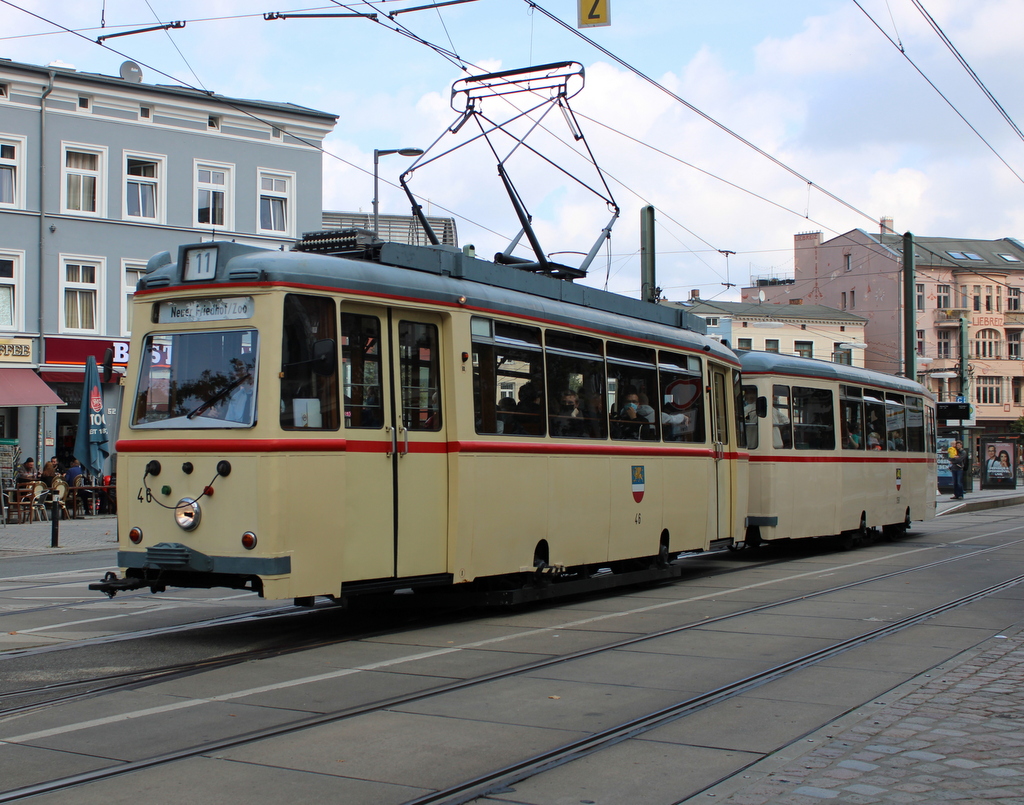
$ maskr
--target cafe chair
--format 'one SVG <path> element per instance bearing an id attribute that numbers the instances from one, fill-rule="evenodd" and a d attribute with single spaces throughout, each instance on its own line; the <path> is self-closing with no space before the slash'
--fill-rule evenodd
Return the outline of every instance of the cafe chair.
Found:
<path id="1" fill-rule="evenodd" d="M 96 513 L 97 492 L 93 489 L 87 489 L 86 479 L 84 475 L 79 475 L 74 480 L 75 493 L 74 498 L 74 506 L 77 514 L 78 507 L 81 506 L 83 515 Z"/>
<path id="2" fill-rule="evenodd" d="M 57 496 L 59 504 L 59 509 L 63 519 L 71 519 L 71 515 L 66 504 L 70 489 L 66 481 L 58 478 L 53 483 L 51 489 Z M 52 506 L 52 495 L 50 502 Z"/>
<path id="3" fill-rule="evenodd" d="M 47 504 L 49 500 L 49 487 L 41 481 L 37 481 L 31 485 L 26 496 L 28 498 L 29 518 L 31 524 L 37 517 L 40 521 L 47 521 Z"/>

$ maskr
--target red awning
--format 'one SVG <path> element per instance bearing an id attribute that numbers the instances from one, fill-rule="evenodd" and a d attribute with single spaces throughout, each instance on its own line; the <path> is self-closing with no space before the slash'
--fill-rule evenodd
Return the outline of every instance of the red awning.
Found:
<path id="1" fill-rule="evenodd" d="M 0 368 L 0 407 L 38 406 L 61 405 L 65 404 L 58 395 L 51 391 L 33 370 L 18 368 Z"/>
<path id="2" fill-rule="evenodd" d="M 41 370 L 39 375 L 44 382 L 49 383 L 75 383 L 82 384 L 84 381 L 84 368 L 79 371 L 53 371 Z M 118 384 L 120 376 L 124 373 L 122 368 L 114 366 L 110 384 Z M 102 384 L 102 368 L 100 368 L 101 382 Z"/>

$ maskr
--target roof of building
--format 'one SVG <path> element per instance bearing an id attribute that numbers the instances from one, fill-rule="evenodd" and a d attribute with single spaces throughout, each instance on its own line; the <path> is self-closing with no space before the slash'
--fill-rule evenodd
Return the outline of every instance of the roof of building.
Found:
<path id="1" fill-rule="evenodd" d="M 80 81 L 87 84 L 99 84 L 111 86 L 123 90 L 135 89 L 147 92 L 185 97 L 195 100 L 204 100 L 231 106 L 244 106 L 271 110 L 290 115 L 299 115 L 336 121 L 338 115 L 290 103 L 282 103 L 259 100 L 237 98 L 177 85 L 140 83 L 124 79 L 120 77 L 79 71 L 72 66 L 48 65 L 44 66 L 17 62 L 4 58 L 0 58 L 0 69 L 18 70 L 48 76 L 51 71 L 63 79 Z"/>
<path id="2" fill-rule="evenodd" d="M 1024 269 L 1024 244 L 1016 238 L 1010 237 L 993 240 L 922 236 L 915 236 L 915 261 L 919 265 L 965 268 L 975 268 Z M 856 230 L 892 251 L 895 257 L 901 257 L 903 252 L 903 235 L 870 233 L 864 230 Z"/>
<path id="3" fill-rule="evenodd" d="M 683 306 L 691 313 L 701 316 L 729 316 L 735 319 L 767 320 L 801 322 L 818 321 L 836 321 L 854 323 L 865 323 L 868 319 L 840 310 L 822 305 L 790 305 L 741 302 L 709 301 L 700 300 L 692 303 L 670 302 L 666 304 Z"/>

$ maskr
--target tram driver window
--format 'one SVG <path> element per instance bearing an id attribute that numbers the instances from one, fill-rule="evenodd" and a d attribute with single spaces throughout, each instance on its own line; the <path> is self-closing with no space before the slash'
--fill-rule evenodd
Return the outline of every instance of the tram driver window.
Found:
<path id="1" fill-rule="evenodd" d="M 341 350 L 344 391 L 344 415 L 346 428 L 380 429 L 384 423 L 381 384 L 382 380 L 381 357 L 380 320 L 377 316 L 343 312 L 341 316 L 342 344 Z"/>
<path id="2" fill-rule="evenodd" d="M 759 444 L 758 435 L 757 388 L 752 385 L 743 385 L 742 390 L 742 403 L 741 407 L 746 445 L 747 449 L 757 449 Z"/>
<path id="3" fill-rule="evenodd" d="M 793 387 L 793 435 L 796 449 L 833 450 L 835 446 L 834 413 L 832 390 Z"/>
<path id="4" fill-rule="evenodd" d="M 475 421 L 477 433 L 523 436 L 544 435 L 545 421 L 542 404 L 544 399 L 544 373 L 541 332 L 538 328 L 521 326 L 475 316 L 471 322 Z"/>
<path id="5" fill-rule="evenodd" d="M 335 365 L 329 373 L 317 358 L 317 342 L 337 342 L 336 309 L 334 301 L 329 298 L 296 294 L 286 294 L 284 302 L 282 333 L 281 395 L 280 425 L 286 429 L 304 429 L 335 430 L 339 428 L 338 374 Z"/>

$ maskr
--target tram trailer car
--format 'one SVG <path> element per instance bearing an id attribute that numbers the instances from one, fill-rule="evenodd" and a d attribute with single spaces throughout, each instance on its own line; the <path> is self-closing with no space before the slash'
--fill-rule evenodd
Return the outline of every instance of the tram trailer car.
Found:
<path id="1" fill-rule="evenodd" d="M 935 517 L 937 480 L 935 399 L 924 387 L 907 379 L 836 363 L 764 352 L 739 352 L 743 370 L 744 416 L 749 463 L 750 492 L 745 541 L 749 547 L 773 540 L 842 535 L 846 547 L 876 528 L 892 536 L 906 531 L 912 522 Z"/>
<path id="2" fill-rule="evenodd" d="M 314 598 L 475 583 L 479 589 L 545 589 L 553 580 L 666 577 L 675 554 L 726 547 L 742 540 L 747 488 L 738 358 L 703 332 L 703 323 L 687 313 L 471 257 L 454 247 L 382 244 L 357 233 L 308 234 L 294 252 L 279 252 L 228 242 L 187 245 L 152 258 L 135 295 L 124 417 L 117 444 L 120 482 L 118 563 L 125 573 L 91 586 L 112 596 L 117 590 L 229 587 L 309 605 Z"/>

